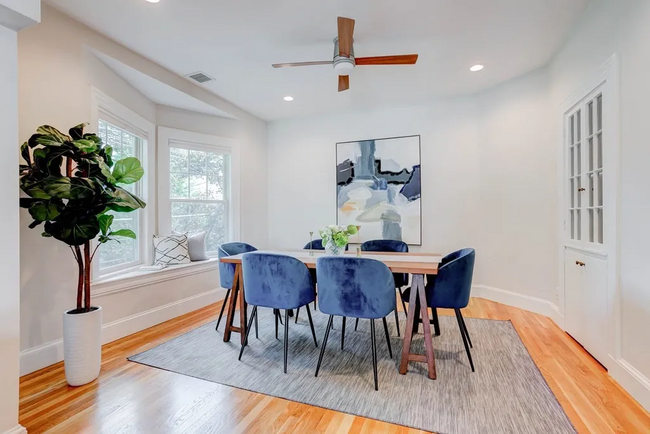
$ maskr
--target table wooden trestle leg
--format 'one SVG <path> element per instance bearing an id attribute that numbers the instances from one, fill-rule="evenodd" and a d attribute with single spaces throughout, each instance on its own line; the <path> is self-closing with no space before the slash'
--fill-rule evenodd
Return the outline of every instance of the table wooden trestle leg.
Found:
<path id="1" fill-rule="evenodd" d="M 406 329 L 399 372 L 404 376 L 408 370 L 408 364 L 410 361 L 427 363 L 428 371 L 428 375 L 430 379 L 436 379 L 435 359 L 432 340 L 431 329 L 427 307 L 424 279 L 424 274 L 412 274 L 412 283 L 409 300 Z M 416 313 L 416 308 L 419 308 L 423 326 L 424 338 L 425 354 L 411 353 L 411 347 L 414 329 L 418 319 Z"/>
<path id="2" fill-rule="evenodd" d="M 241 343 L 243 344 L 245 340 L 247 322 L 247 308 L 244 297 L 243 281 L 241 267 L 241 263 L 236 264 L 233 281 L 232 293 L 228 305 L 228 310 L 224 335 L 224 342 L 229 342 L 231 337 L 232 332 L 240 333 Z M 239 305 L 240 315 L 240 325 L 235 327 L 234 322 L 235 312 Z"/>

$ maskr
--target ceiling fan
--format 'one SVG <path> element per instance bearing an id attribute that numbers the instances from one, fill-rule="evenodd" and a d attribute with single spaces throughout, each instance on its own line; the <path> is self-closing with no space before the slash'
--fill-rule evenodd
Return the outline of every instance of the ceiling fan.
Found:
<path id="1" fill-rule="evenodd" d="M 356 65 L 412 65 L 416 63 L 418 58 L 417 54 L 400 55 L 365 57 L 354 57 L 353 36 L 355 20 L 343 17 L 338 17 L 338 37 L 334 39 L 334 53 L 333 60 L 329 61 L 317 61 L 273 64 L 273 68 L 281 68 L 303 66 L 328 65 L 332 65 L 338 74 L 338 92 L 349 90 L 349 75 Z"/>

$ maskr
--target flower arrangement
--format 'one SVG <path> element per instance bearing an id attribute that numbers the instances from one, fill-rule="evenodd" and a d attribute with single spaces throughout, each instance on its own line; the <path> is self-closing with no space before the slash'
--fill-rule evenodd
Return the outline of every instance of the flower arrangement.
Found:
<path id="1" fill-rule="evenodd" d="M 328 225 L 320 230 L 319 233 L 322 239 L 326 251 L 331 254 L 338 255 L 342 254 L 345 247 L 349 242 L 349 236 L 353 235 L 357 233 L 357 227 L 353 225 L 344 226 L 332 225 Z"/>

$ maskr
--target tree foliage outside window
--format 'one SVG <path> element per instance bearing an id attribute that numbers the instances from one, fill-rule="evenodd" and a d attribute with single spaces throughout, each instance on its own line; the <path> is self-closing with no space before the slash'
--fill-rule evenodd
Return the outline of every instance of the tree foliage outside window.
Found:
<path id="1" fill-rule="evenodd" d="M 219 245 L 226 241 L 228 224 L 228 204 L 227 171 L 228 156 L 221 153 L 170 146 L 170 194 L 172 231 L 192 233 L 206 231 L 206 247 L 208 252 L 216 252 Z"/>

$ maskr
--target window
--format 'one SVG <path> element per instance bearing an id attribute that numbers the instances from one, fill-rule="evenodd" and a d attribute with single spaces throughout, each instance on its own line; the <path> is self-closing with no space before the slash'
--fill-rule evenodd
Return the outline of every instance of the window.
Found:
<path id="1" fill-rule="evenodd" d="M 117 241 L 112 241 L 105 244 L 98 250 L 97 271 L 101 275 L 138 265 L 142 262 L 139 239 L 143 233 L 142 227 L 141 209 L 130 213 L 110 212 L 115 216 L 111 230 L 130 229 L 135 232 L 138 239 L 121 238 Z M 138 157 L 141 161 L 145 139 L 99 118 L 98 125 L 98 134 L 105 144 L 113 148 L 113 162 L 128 157 Z M 138 197 L 143 197 L 143 180 L 137 183 L 121 186 Z"/>
<path id="2" fill-rule="evenodd" d="M 186 233 L 206 232 L 206 249 L 211 256 L 216 256 L 219 245 L 239 238 L 239 148 L 236 140 L 163 127 L 158 127 L 158 178 L 159 232 L 164 235 L 172 231 Z"/>
<path id="3" fill-rule="evenodd" d="M 139 158 L 146 174 L 135 184 L 123 185 L 122 187 L 135 194 L 147 203 L 146 208 L 129 213 L 114 213 L 113 230 L 128 228 L 136 233 L 136 240 L 125 238 L 103 244 L 97 251 L 93 264 L 92 280 L 100 280 L 128 272 L 142 264 L 150 264 L 152 259 L 152 236 L 155 229 L 155 211 L 156 207 L 155 182 L 155 151 L 151 141 L 155 134 L 155 126 L 147 120 L 96 89 L 91 87 L 91 116 L 93 128 L 105 144 L 113 147 L 113 161 L 128 157 Z"/>
<path id="4" fill-rule="evenodd" d="M 171 141 L 169 145 L 169 189 L 168 194 L 171 207 L 171 226 L 173 231 L 192 233 L 206 231 L 206 250 L 211 253 L 216 253 L 219 245 L 228 240 L 229 214 L 228 191 L 228 170 L 229 156 L 222 151 L 210 149 L 202 146 L 176 142 Z"/>

